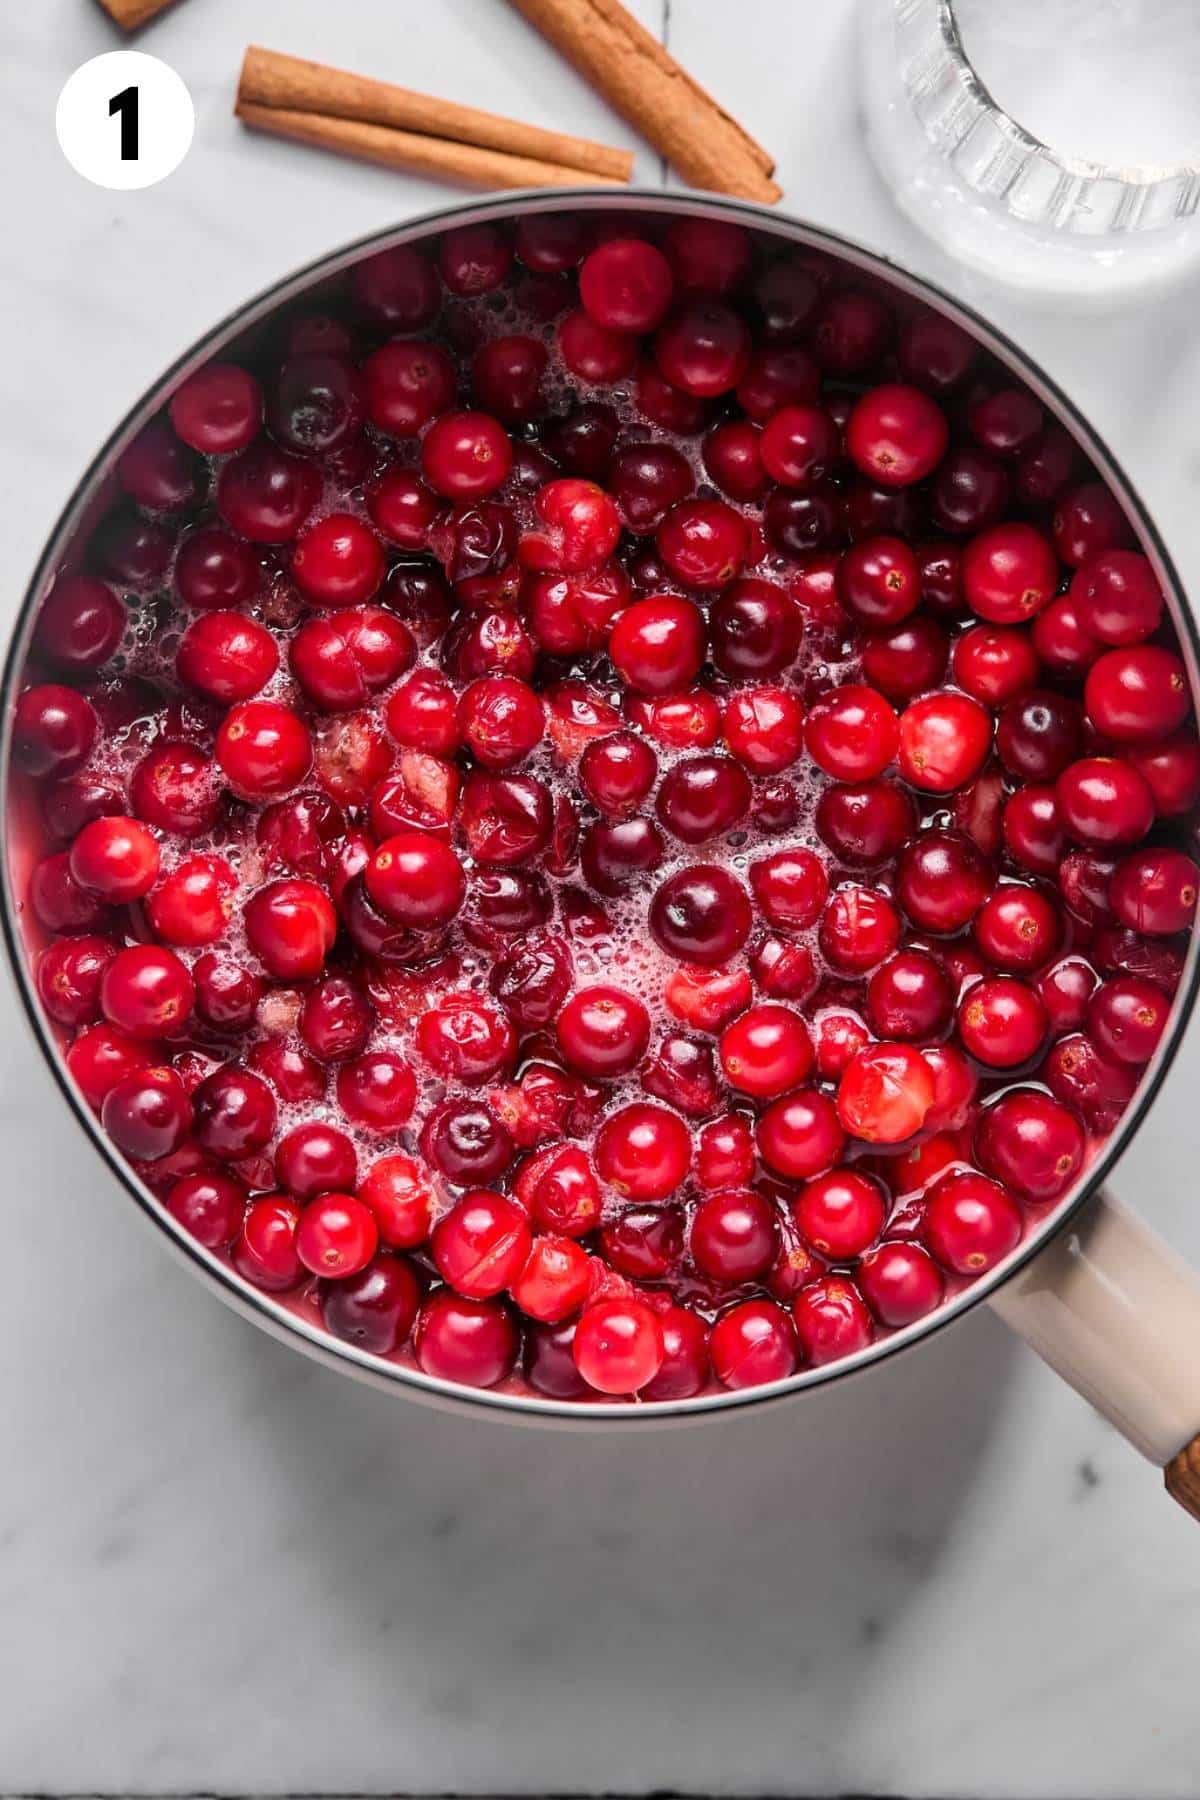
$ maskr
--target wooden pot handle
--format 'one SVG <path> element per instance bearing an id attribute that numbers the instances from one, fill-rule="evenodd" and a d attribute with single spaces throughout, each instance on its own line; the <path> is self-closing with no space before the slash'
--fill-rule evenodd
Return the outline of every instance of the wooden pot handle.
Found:
<path id="1" fill-rule="evenodd" d="M 1200 1435 L 1197 1435 L 1176 1454 L 1165 1466 L 1164 1475 L 1166 1490 L 1192 1517 L 1200 1521 Z"/>

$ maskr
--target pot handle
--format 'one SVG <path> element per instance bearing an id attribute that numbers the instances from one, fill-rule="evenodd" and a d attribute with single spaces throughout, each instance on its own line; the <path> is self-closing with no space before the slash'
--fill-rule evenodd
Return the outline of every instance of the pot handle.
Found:
<path id="1" fill-rule="evenodd" d="M 1145 1223 L 1107 1193 L 1100 1193 L 1026 1265 L 989 1299 L 993 1309 L 1061 1375 L 1106 1416 L 1148 1459 L 1164 1468 L 1166 1490 L 1194 1517 L 1200 1521 L 1200 1276 Z"/>

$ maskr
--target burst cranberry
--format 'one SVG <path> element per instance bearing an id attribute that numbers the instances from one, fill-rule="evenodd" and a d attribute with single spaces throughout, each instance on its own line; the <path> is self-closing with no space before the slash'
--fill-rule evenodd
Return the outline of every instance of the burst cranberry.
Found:
<path id="1" fill-rule="evenodd" d="M 311 765 L 312 747 L 307 728 L 295 712 L 272 701 L 249 700 L 229 710 L 217 736 L 216 759 L 232 786 L 242 797 L 258 800 L 270 798 L 299 784 Z"/>
<path id="2" fill-rule="evenodd" d="M 458 727 L 463 740 L 480 763 L 489 768 L 507 768 L 526 757 L 541 740 L 546 725 L 542 701 L 528 684 L 512 676 L 492 675 L 471 683 L 458 701 Z"/>
<path id="3" fill-rule="evenodd" d="M 654 699 L 635 696 L 627 700 L 626 711 L 639 728 L 663 746 L 673 749 L 699 749 L 713 747 L 720 735 L 721 709 L 714 696 L 702 688 Z"/>
<path id="4" fill-rule="evenodd" d="M 325 890 L 310 880 L 278 880 L 258 889 L 247 902 L 244 915 L 248 940 L 272 976 L 282 980 L 311 978 L 319 974 L 336 935 L 336 917 Z"/>
<path id="5" fill-rule="evenodd" d="M 751 910 L 749 899 L 742 885 L 726 871 L 714 865 L 696 864 L 665 880 L 655 892 L 650 909 L 650 928 L 659 944 L 682 962 L 724 963 L 741 948 L 750 932 Z"/>
<path id="6" fill-rule="evenodd" d="M 759 679 L 782 672 L 795 661 L 803 636 L 803 617 L 795 602 L 778 584 L 752 576 L 735 581 L 727 587 L 713 606 L 709 622 L 713 659 L 722 673 L 735 680 Z"/>
<path id="7" fill-rule="evenodd" d="M 872 1143 L 899 1143 L 920 1129 L 935 1099 L 934 1077 L 921 1053 L 907 1044 L 878 1044 L 866 1046 L 852 1058 L 841 1079 L 836 1103 L 840 1122 L 849 1134 Z"/>
<path id="8" fill-rule="evenodd" d="M 516 1327 L 508 1309 L 499 1299 L 471 1300 L 444 1288 L 427 1297 L 419 1312 L 413 1338 L 417 1362 L 425 1374 L 455 1384 L 482 1387 L 493 1386 L 509 1374 L 517 1357 L 518 1339 Z"/>
<path id="9" fill-rule="evenodd" d="M 510 1285 L 513 1297 L 524 1316 L 555 1324 L 576 1312 L 589 1296 L 592 1278 L 590 1260 L 586 1252 L 570 1239 L 547 1234 L 534 1239 L 526 1262 Z"/>
<path id="10" fill-rule="evenodd" d="M 1119 742 L 1140 743 L 1159 739 L 1176 730 L 1190 714 L 1190 701 L 1186 672 L 1180 657 L 1156 645 L 1137 645 L 1104 652 L 1088 671 L 1085 688 L 1085 704 L 1089 717 L 1100 732 Z"/>
<path id="11" fill-rule="evenodd" d="M 665 694 L 684 686 L 698 674 L 704 660 L 705 632 L 703 615 L 693 603 L 666 594 L 633 603 L 617 617 L 610 639 L 609 653 L 624 682 L 642 694 Z"/>
<path id="12" fill-rule="evenodd" d="M 972 1170 L 944 1175 L 928 1194 L 924 1230 L 927 1246 L 943 1266 L 962 1275 L 977 1275 L 992 1267 L 1017 1246 L 1023 1232 L 1018 1206 L 1004 1186 Z"/>
<path id="13" fill-rule="evenodd" d="M 423 1243 L 429 1233 L 435 1198 L 428 1175 L 412 1157 L 399 1153 L 375 1161 L 359 1186 L 359 1196 L 375 1216 L 381 1242 L 391 1248 L 412 1248 Z M 353 1181 L 345 1181 L 339 1185 L 350 1186 Z"/>
<path id="14" fill-rule="evenodd" d="M 141 1162 L 156 1162 L 173 1153 L 186 1139 L 192 1120 L 191 1103 L 180 1077 L 168 1068 L 154 1067 L 136 1070 L 117 1081 L 107 1092 L 101 1106 L 101 1120 L 107 1134 L 123 1153 Z"/>
<path id="15" fill-rule="evenodd" d="M 923 696 L 907 706 L 899 721 L 899 766 L 904 777 L 913 785 L 936 793 L 946 793 L 968 782 L 981 767 L 991 746 L 992 721 L 985 709 L 965 695 L 945 690 Z"/>
<path id="16" fill-rule="evenodd" d="M 466 878 L 458 858 L 446 844 L 423 832 L 403 832 L 387 840 L 375 853 L 365 872 L 366 892 L 387 917 L 413 929 L 432 930 L 448 923 L 460 910 L 466 893 Z"/>
<path id="17" fill-rule="evenodd" d="M 776 774 L 796 762 L 802 752 L 804 712 L 800 699 L 788 689 L 780 687 L 755 687 L 733 696 L 726 705 L 723 722 L 724 738 L 729 749 L 753 774 L 764 775 Z"/>
<path id="18" fill-rule="evenodd" d="M 1086 1143 L 1084 1131 L 1075 1115 L 1060 1103 L 1036 1089 L 1011 1090 L 981 1113 L 975 1130 L 975 1149 L 981 1165 L 988 1173 L 1028 1200 L 1045 1203 L 1063 1194 L 1083 1166 Z"/>
<path id="19" fill-rule="evenodd" d="M 516 1280 L 529 1256 L 533 1241 L 525 1215 L 517 1204 L 503 1195 L 482 1189 L 468 1194 L 438 1221 L 431 1238 L 432 1254 L 439 1273 L 457 1292 L 475 1300 L 495 1296 Z"/>
<path id="20" fill-rule="evenodd" d="M 684 1181 L 691 1163 L 691 1142 L 687 1128 L 675 1114 L 658 1105 L 635 1103 L 610 1116 L 602 1125 L 596 1139 L 596 1166 L 603 1179 L 625 1198 L 641 1201 L 661 1200 L 671 1195 Z"/>
<path id="21" fill-rule="evenodd" d="M 850 886 L 834 894 L 825 911 L 820 928 L 820 946 L 826 960 L 839 970 L 854 974 L 864 974 L 893 953 L 899 940 L 900 922 L 894 907 L 884 895 L 870 888 Z"/>
<path id="22" fill-rule="evenodd" d="M 258 433 L 262 417 L 262 396 L 258 380 L 247 370 L 230 363 L 211 363 L 194 372 L 176 389 L 169 406 L 170 420 L 179 438 L 193 449 L 206 455 L 226 455 L 246 447 Z"/>
<path id="23" fill-rule="evenodd" d="M 798 847 L 794 850 L 776 852 L 751 864 L 750 873 L 751 885 L 760 910 L 772 923 L 788 930 L 805 930 L 815 924 L 825 905 L 829 894 L 828 877 L 820 859 L 811 851 Z"/>
<path id="24" fill-rule="evenodd" d="M 696 1179 L 707 1190 L 746 1186 L 753 1172 L 755 1145 L 749 1124 L 740 1115 L 730 1114 L 707 1123 L 699 1133 L 696 1148 Z"/>
<path id="25" fill-rule="evenodd" d="M 1044 1040 L 1047 1022 L 1044 1008 L 1036 990 L 1022 982 L 1006 977 L 980 980 L 969 988 L 960 1003 L 958 1019 L 959 1032 L 965 1048 L 976 1058 L 990 1067 L 1010 1068 L 1026 1062 L 1036 1053 Z"/>
<path id="26" fill-rule="evenodd" d="M 494 1008 L 470 995 L 451 995 L 420 1017 L 417 1028 L 417 1046 L 424 1059 L 439 1073 L 473 1086 L 493 1078 L 511 1066 L 516 1054 L 516 1038 L 508 1019 Z"/>
<path id="27" fill-rule="evenodd" d="M 948 429 L 945 417 L 938 405 L 919 389 L 898 384 L 887 384 L 870 391 L 859 400 L 850 416 L 846 432 L 846 449 L 862 473 L 888 487 L 906 487 L 927 477 L 941 460 L 948 442 Z"/>
<path id="28" fill-rule="evenodd" d="M 792 1320 L 782 1308 L 769 1301 L 746 1301 L 723 1313 L 713 1325 L 710 1340 L 710 1353 L 713 1371 L 719 1381 L 728 1388 L 740 1389 L 782 1379 L 794 1373 L 797 1359 L 797 1340 Z"/>
<path id="29" fill-rule="evenodd" d="M 744 970 L 728 970 L 686 966 L 671 972 L 663 994 L 668 1008 L 675 1016 L 696 1029 L 714 1033 L 749 1004 L 752 994 L 752 983 Z"/>
<path id="30" fill-rule="evenodd" d="M 1070 835 L 1086 845 L 1102 848 L 1126 846 L 1135 843 L 1148 833 L 1154 818 L 1154 800 L 1148 784 L 1128 760 L 1096 755 L 1072 763 L 1058 778 L 1054 791 L 1064 825 Z"/>

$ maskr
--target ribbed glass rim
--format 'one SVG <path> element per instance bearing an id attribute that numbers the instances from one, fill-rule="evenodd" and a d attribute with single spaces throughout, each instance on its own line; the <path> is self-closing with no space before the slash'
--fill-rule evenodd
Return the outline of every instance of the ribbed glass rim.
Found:
<path id="1" fill-rule="evenodd" d="M 1185 601 L 1181 581 L 1144 504 L 1106 446 L 1069 398 L 1026 352 L 971 308 L 928 279 L 852 239 L 749 202 L 649 186 L 620 190 L 582 186 L 576 189 L 515 191 L 496 198 L 446 204 L 327 253 L 273 284 L 210 329 L 168 368 L 119 423 L 80 477 L 38 560 L 11 632 L 0 690 L 0 797 L 10 794 L 12 714 L 41 598 L 124 448 L 188 374 L 274 314 L 368 254 L 428 237 L 445 229 L 553 210 L 628 212 L 655 210 L 677 216 L 727 218 L 796 246 L 821 251 L 951 318 L 1028 385 L 1070 432 L 1126 509 L 1159 576 L 1188 667 L 1193 696 L 1200 710 L 1200 633 Z M 769 1405 L 856 1374 L 913 1347 L 976 1307 L 1033 1258 L 1102 1185 L 1149 1109 L 1172 1062 L 1200 986 L 1200 932 L 1193 936 L 1169 1026 L 1123 1118 L 1082 1179 L 1000 1264 L 927 1316 L 835 1364 L 806 1369 L 771 1384 L 673 1401 L 558 1401 L 531 1393 L 466 1388 L 368 1352 L 333 1336 L 239 1276 L 233 1268 L 190 1236 L 115 1149 L 69 1076 L 40 1003 L 18 925 L 19 906 L 8 858 L 0 858 L 0 926 L 25 1015 L 61 1093 L 102 1159 L 170 1249 L 240 1315 L 322 1363 L 381 1387 L 470 1415 L 485 1411 L 529 1423 L 568 1423 L 582 1427 L 680 1423 L 737 1409 Z"/>
<path id="2" fill-rule="evenodd" d="M 1093 240 L 1115 235 L 1155 231 L 1193 216 L 1200 205 L 1200 162 L 1133 165 L 1107 164 L 1069 155 L 1030 132 L 995 99 L 965 50 L 953 0 L 892 0 L 901 80 L 924 134 L 969 189 L 1023 223 Z"/>

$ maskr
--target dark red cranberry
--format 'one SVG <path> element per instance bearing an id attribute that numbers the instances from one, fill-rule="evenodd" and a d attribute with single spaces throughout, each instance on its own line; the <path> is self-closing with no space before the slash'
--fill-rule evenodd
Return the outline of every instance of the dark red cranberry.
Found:
<path id="1" fill-rule="evenodd" d="M 613 455 L 605 480 L 625 525 L 637 533 L 649 533 L 655 531 L 673 507 L 693 492 L 695 479 L 690 466 L 680 452 L 668 444 L 636 443 L 627 446 Z"/>
<path id="2" fill-rule="evenodd" d="M 812 324 L 819 305 L 822 288 L 822 277 L 801 257 L 791 257 L 770 264 L 759 272 L 753 284 L 752 293 L 762 336 L 767 343 L 793 344 L 802 341 Z"/>
<path id="3" fill-rule="evenodd" d="M 745 890 L 732 874 L 714 865 L 696 864 L 665 880 L 655 892 L 650 909 L 650 928 L 660 945 L 679 960 L 706 964 L 725 962 L 741 948 L 748 936 L 751 922 L 751 906 Z"/>
<path id="4" fill-rule="evenodd" d="M 451 229 L 442 236 L 438 250 L 438 267 L 443 280 L 453 294 L 472 296 L 491 291 L 501 284 L 511 265 L 513 252 L 506 234 L 498 225 L 478 224 Z"/>
<path id="5" fill-rule="evenodd" d="M 127 622 L 126 608 L 108 585 L 91 576 L 81 574 L 61 578 L 40 606 L 34 640 L 42 656 L 62 670 L 74 674 L 83 674 L 101 666 L 113 656 L 123 637 Z"/>
<path id="6" fill-rule="evenodd" d="M 1115 549 L 1103 552 L 1081 565 L 1072 579 L 1070 592 L 1083 628 L 1098 641 L 1106 645 L 1127 646 L 1140 643 L 1154 634 L 1161 622 L 1165 601 L 1160 583 L 1147 557 L 1129 550 Z"/>
<path id="7" fill-rule="evenodd" d="M 750 353 L 749 332 L 740 317 L 728 307 L 713 299 L 688 300 L 667 317 L 654 336 L 654 358 L 663 377 L 686 393 L 702 398 L 716 397 L 737 386 L 745 371 Z"/>
<path id="8" fill-rule="evenodd" d="M 264 988 L 261 978 L 231 957 L 209 951 L 196 960 L 191 970 L 195 989 L 195 1009 L 199 1017 L 215 1029 L 222 1031 L 242 1031 L 253 1022 Z"/>
<path id="9" fill-rule="evenodd" d="M 246 1191 L 239 1182 L 223 1175 L 197 1174 L 179 1179 L 171 1188 L 166 1199 L 167 1210 L 192 1237 L 209 1249 L 224 1249 L 230 1245 L 241 1228 L 246 1201 Z"/>
<path id="10" fill-rule="evenodd" d="M 420 1303 L 420 1290 L 413 1272 L 403 1258 L 384 1254 L 374 1256 L 354 1274 L 324 1282 L 321 1295 L 321 1317 L 328 1331 L 363 1350 L 376 1355 L 389 1355 L 408 1340 Z"/>
<path id="11" fill-rule="evenodd" d="M 976 341 L 951 320 L 928 309 L 920 309 L 912 314 L 900 331 L 897 346 L 897 359 L 907 381 L 936 395 L 946 395 L 962 386 L 978 359 L 979 347 Z"/>
<path id="12" fill-rule="evenodd" d="M 82 767 L 92 752 L 98 733 L 99 723 L 95 711 L 87 699 L 73 689 L 55 684 L 27 687 L 17 700 L 12 726 L 14 755 L 20 766 L 39 778 L 68 776 Z"/>
<path id="13" fill-rule="evenodd" d="M 180 1147 L 187 1135 L 192 1121 L 192 1104 L 178 1075 L 168 1068 L 155 1067 L 138 1070 L 123 1077 L 110 1088 L 102 1103 L 101 1118 L 106 1133 L 124 1154 L 144 1162 L 159 1161 Z"/>
<path id="14" fill-rule="evenodd" d="M 233 1161 L 262 1149 L 275 1133 L 276 1101 L 270 1087 L 258 1075 L 234 1065 L 225 1065 L 199 1084 L 192 1096 L 196 1139 L 202 1149 L 224 1161 Z"/>
<path id="15" fill-rule="evenodd" d="M 422 1372 L 453 1384 L 483 1387 L 493 1386 L 509 1374 L 516 1360 L 519 1342 L 517 1329 L 510 1311 L 501 1299 L 471 1300 L 444 1288 L 430 1295 L 421 1306 L 414 1333 L 414 1351 Z"/>
<path id="16" fill-rule="evenodd" d="M 342 448 L 356 433 L 364 412 L 363 381 L 345 356 L 319 352 L 296 354 L 283 363 L 267 397 L 267 424 L 274 437 L 296 455 L 325 457 Z M 368 401 L 367 416 L 373 416 Z"/>
<path id="17" fill-rule="evenodd" d="M 834 497 L 827 491 L 808 493 L 776 487 L 769 494 L 765 505 L 763 522 L 767 537 L 776 548 L 792 557 L 827 548 L 836 541 L 838 534 L 838 515 Z"/>
<path id="18" fill-rule="evenodd" d="M 929 497 L 930 515 L 937 530 L 956 535 L 980 532 L 998 523 L 1007 510 L 1010 491 L 1009 477 L 1003 463 L 987 452 L 967 446 L 950 450 L 943 458 L 931 483 Z"/>
<path id="19" fill-rule="evenodd" d="M 701 1272 L 722 1285 L 729 1286 L 761 1278 L 775 1258 L 778 1232 L 772 1207 L 764 1197 L 750 1188 L 713 1194 L 702 1200 L 693 1215 L 690 1238 L 691 1256 Z"/>
<path id="20" fill-rule="evenodd" d="M 702 447 L 702 458 L 706 472 L 716 486 L 733 499 L 745 503 L 760 500 L 769 484 L 761 453 L 761 431 L 749 420 L 728 420 L 717 425 L 705 438 Z"/>
<path id="21" fill-rule="evenodd" d="M 261 441 L 236 455 L 222 467 L 216 486 L 216 507 L 231 529 L 254 542 L 281 544 L 293 539 L 320 496 L 321 479 L 313 465 Z"/>
<path id="22" fill-rule="evenodd" d="M 262 397 L 258 381 L 249 371 L 230 363 L 209 363 L 186 378 L 173 395 L 169 407 L 170 421 L 179 438 L 193 449 L 207 455 L 226 455 L 246 447 L 258 433 L 262 416 Z"/>
<path id="23" fill-rule="evenodd" d="M 469 1186 L 499 1179 L 512 1163 L 515 1147 L 508 1131 L 483 1103 L 466 1100 L 447 1100 L 438 1104 L 428 1115 L 420 1135 L 421 1152 L 455 1186 Z"/>
<path id="24" fill-rule="evenodd" d="M 820 303 L 812 328 L 812 347 L 822 367 L 832 375 L 843 377 L 862 374 L 877 363 L 889 347 L 893 326 L 891 311 L 876 294 L 864 288 L 835 287 L 828 290 Z"/>
<path id="25" fill-rule="evenodd" d="M 1131 546 L 1133 535 L 1124 513 L 1113 495 L 1100 481 L 1085 483 L 1057 496 L 1052 524 L 1055 546 L 1061 559 L 1075 568 L 1107 550 Z"/>
<path id="26" fill-rule="evenodd" d="M 870 978 L 867 994 L 868 1011 L 872 1027 L 881 1038 L 919 1040 L 936 1036 L 948 1024 L 953 1013 L 955 993 L 943 969 L 934 958 L 919 950 L 900 951 L 879 967 Z"/>

